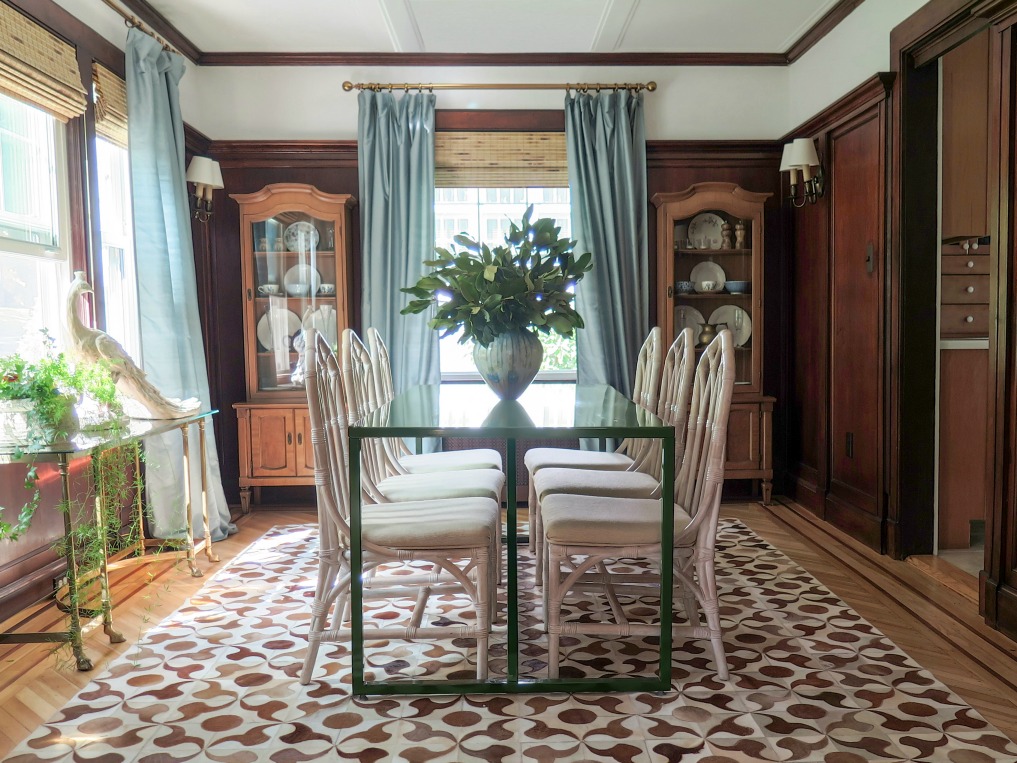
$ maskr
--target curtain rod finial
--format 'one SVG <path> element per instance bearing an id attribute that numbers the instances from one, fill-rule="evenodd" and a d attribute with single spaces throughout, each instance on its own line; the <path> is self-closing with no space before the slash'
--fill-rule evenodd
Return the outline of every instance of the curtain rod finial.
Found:
<path id="1" fill-rule="evenodd" d="M 348 81 L 343 81 L 342 87 L 345 92 L 349 92 L 353 90 L 354 86 L 352 82 Z"/>
<path id="2" fill-rule="evenodd" d="M 657 83 L 654 81 L 649 81 L 646 85 L 646 90 L 649 92 L 654 92 L 657 88 Z"/>

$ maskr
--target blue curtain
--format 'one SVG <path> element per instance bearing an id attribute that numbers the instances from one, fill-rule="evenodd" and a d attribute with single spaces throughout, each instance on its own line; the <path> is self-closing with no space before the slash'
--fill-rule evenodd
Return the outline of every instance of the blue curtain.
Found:
<path id="1" fill-rule="evenodd" d="M 428 327 L 429 314 L 403 316 L 399 314 L 410 298 L 398 290 L 414 284 L 427 270 L 422 262 L 433 258 L 434 236 L 434 125 L 435 95 L 428 93 L 406 94 L 398 101 L 393 94 L 363 90 L 359 93 L 358 155 L 363 273 L 362 328 L 378 328 L 390 351 L 396 393 L 412 385 L 440 382 L 437 332 Z"/>
<path id="2" fill-rule="evenodd" d="M 578 382 L 586 384 L 608 383 L 631 398 L 637 354 L 649 328 L 647 231 L 646 160 L 643 105 L 641 95 L 623 90 L 593 94 L 567 94 L 565 102 L 567 156 L 572 209 L 572 235 L 578 242 L 576 252 L 592 251 L 594 266 L 578 287 L 576 303 L 587 327 L 577 332 Z"/>
<path id="3" fill-rule="evenodd" d="M 184 72 L 183 57 L 164 50 L 160 42 L 132 27 L 128 33 L 126 52 L 129 146 L 143 364 L 150 381 L 168 397 L 199 398 L 208 410 L 210 401 L 202 333 L 199 322 L 195 270 L 185 177 L 183 123 L 179 106 L 178 83 Z M 179 538 L 184 532 L 184 508 L 182 437 L 179 431 L 146 439 L 146 477 L 154 536 Z M 207 472 L 209 483 L 209 517 L 212 539 L 221 539 L 234 530 L 223 491 L 212 427 L 208 427 Z M 200 481 L 200 456 L 197 436 L 191 436 L 192 525 L 197 537 L 202 536 Z"/>

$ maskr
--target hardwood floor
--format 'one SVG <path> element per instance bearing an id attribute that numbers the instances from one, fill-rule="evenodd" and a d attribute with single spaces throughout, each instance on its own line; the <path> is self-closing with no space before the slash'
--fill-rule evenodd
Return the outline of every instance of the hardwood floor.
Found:
<path id="1" fill-rule="evenodd" d="M 1005 733 L 1017 742 L 1017 645 L 984 626 L 972 601 L 911 565 L 876 555 L 829 527 L 815 525 L 787 505 L 725 504 L 722 514 L 741 520 L 759 535 L 793 558 Z M 66 649 L 54 650 L 52 645 L 0 646 L 0 759 L 54 713 L 110 661 L 130 651 L 140 634 L 171 613 L 208 578 L 191 578 L 185 568 L 164 564 L 133 572 L 115 583 L 115 622 L 127 637 L 127 643 L 110 645 L 99 627 L 91 626 L 86 635 L 86 650 L 95 663 L 94 673 L 76 672 Z M 314 514 L 306 511 L 259 511 L 241 520 L 239 533 L 214 546 L 225 563 L 275 524 L 314 522 Z M 200 565 L 208 577 L 220 566 L 201 561 Z M 55 613 L 43 612 L 37 617 L 54 621 Z"/>

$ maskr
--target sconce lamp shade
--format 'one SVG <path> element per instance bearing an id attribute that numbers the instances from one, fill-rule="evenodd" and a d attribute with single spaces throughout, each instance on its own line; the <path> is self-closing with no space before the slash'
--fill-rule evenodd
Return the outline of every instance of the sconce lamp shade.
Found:
<path id="1" fill-rule="evenodd" d="M 800 168 L 813 167 L 818 167 L 820 163 L 813 139 L 803 138 L 799 138 L 794 140 L 790 147 L 790 155 L 786 158 L 789 164 Z"/>
<path id="2" fill-rule="evenodd" d="M 794 168 L 791 162 L 793 143 L 788 143 L 784 145 L 780 167 L 781 172 L 789 171 Z"/>
<path id="3" fill-rule="evenodd" d="M 220 166 L 217 162 L 207 157 L 199 156 L 193 156 L 186 172 L 186 180 L 201 186 L 206 186 L 213 189 L 220 189 L 224 188 Z"/>

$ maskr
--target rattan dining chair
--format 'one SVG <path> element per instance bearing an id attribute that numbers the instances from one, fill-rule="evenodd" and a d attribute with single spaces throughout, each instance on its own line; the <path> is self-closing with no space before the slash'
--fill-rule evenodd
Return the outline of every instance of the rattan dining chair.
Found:
<path id="1" fill-rule="evenodd" d="M 400 473 L 411 474 L 479 469 L 493 469 L 501 471 L 503 464 L 500 452 L 492 449 L 475 449 L 453 450 L 422 454 L 412 454 L 401 438 L 389 438 L 386 447 L 389 452 L 392 466 Z M 369 327 L 365 333 L 366 342 L 373 365 L 374 384 L 377 400 L 381 404 L 391 401 L 395 395 L 389 351 L 380 333 L 375 327 Z"/>
<path id="2" fill-rule="evenodd" d="M 365 598 L 409 599 L 414 602 L 406 624 L 386 621 L 375 627 L 365 622 L 364 640 L 428 640 L 470 638 L 477 640 L 477 679 L 487 677 L 487 656 L 495 591 L 491 553 L 500 538 L 496 534 L 499 505 L 490 498 L 465 498 L 372 505 L 364 494 L 361 519 L 364 570 L 352 570 L 350 556 L 350 491 L 348 417 L 343 388 L 343 373 L 334 354 L 317 331 L 308 331 L 305 355 L 306 385 L 315 462 L 315 478 L 319 523 L 318 572 L 308 636 L 309 645 L 299 680 L 303 685 L 310 682 L 321 643 L 349 641 L 351 629 L 345 625 L 351 581 L 371 572 L 373 586 L 364 590 Z M 425 622 L 427 602 L 431 595 L 465 591 L 476 613 L 463 623 Z M 435 576 L 384 574 L 389 569 L 415 562 L 427 562 L 443 573 L 441 581 Z"/>
<path id="3" fill-rule="evenodd" d="M 505 480 L 504 473 L 496 469 L 473 469 L 444 472 L 404 473 L 399 470 L 394 452 L 387 442 L 393 438 L 372 438 L 364 441 L 362 477 L 373 500 L 379 503 L 390 501 L 425 500 L 458 497 L 487 497 L 497 501 L 501 501 Z M 358 420 L 368 415 L 379 407 L 372 359 L 366 346 L 351 329 L 345 329 L 342 336 L 342 366 L 344 374 L 344 386 L 349 406 Z"/>
<path id="4" fill-rule="evenodd" d="M 659 635 L 659 625 L 630 622 L 618 598 L 617 587 L 609 566 L 615 560 L 649 559 L 661 563 L 661 511 L 660 500 L 581 496 L 559 494 L 548 496 L 541 507 L 548 564 L 544 589 L 544 608 L 549 640 L 549 675 L 556 677 L 559 669 L 561 635 L 587 634 L 608 637 Z M 714 566 L 716 536 L 724 472 L 727 426 L 735 375 L 733 346 L 730 331 L 724 329 L 704 351 L 696 367 L 684 454 L 674 488 L 674 560 L 675 590 L 679 592 L 689 624 L 674 626 L 674 636 L 711 640 L 718 678 L 727 679 L 728 669 L 723 644 Z M 589 571 L 599 572 L 600 590 L 607 598 L 614 622 L 562 621 L 564 601 L 569 592 L 586 593 Z M 660 592 L 661 606 L 668 606 L 675 593 Z M 705 624 L 701 622 L 699 608 L 705 616 Z M 628 574 L 618 580 L 631 580 Z"/>
<path id="5" fill-rule="evenodd" d="M 594 469 L 612 471 L 629 471 L 638 469 L 644 458 L 648 456 L 647 450 L 651 445 L 651 441 L 638 439 L 634 440 L 625 439 L 614 452 L 608 452 L 550 447 L 531 448 L 524 454 L 524 464 L 528 472 L 528 519 L 530 524 L 529 547 L 532 552 L 536 552 L 536 530 L 538 505 L 535 490 L 534 475 L 540 470 L 548 468 Z M 633 387 L 633 401 L 650 411 L 656 408 L 659 392 L 662 357 L 662 334 L 659 327 L 653 327 L 649 333 L 638 354 Z"/>
<path id="6" fill-rule="evenodd" d="M 659 441 L 652 441 L 652 446 L 644 448 L 642 458 L 633 470 L 613 471 L 556 467 L 540 469 L 533 476 L 534 516 L 537 566 L 535 576 L 537 585 L 541 585 L 546 562 L 545 551 L 542 541 L 541 502 L 553 494 L 566 494 L 626 498 L 659 498 L 661 493 L 661 451 Z M 680 467 L 683 455 L 688 415 L 689 398 L 695 373 L 695 340 L 691 327 L 680 332 L 665 356 L 660 382 L 660 392 L 655 413 L 661 420 L 675 429 L 675 475 Z"/>

